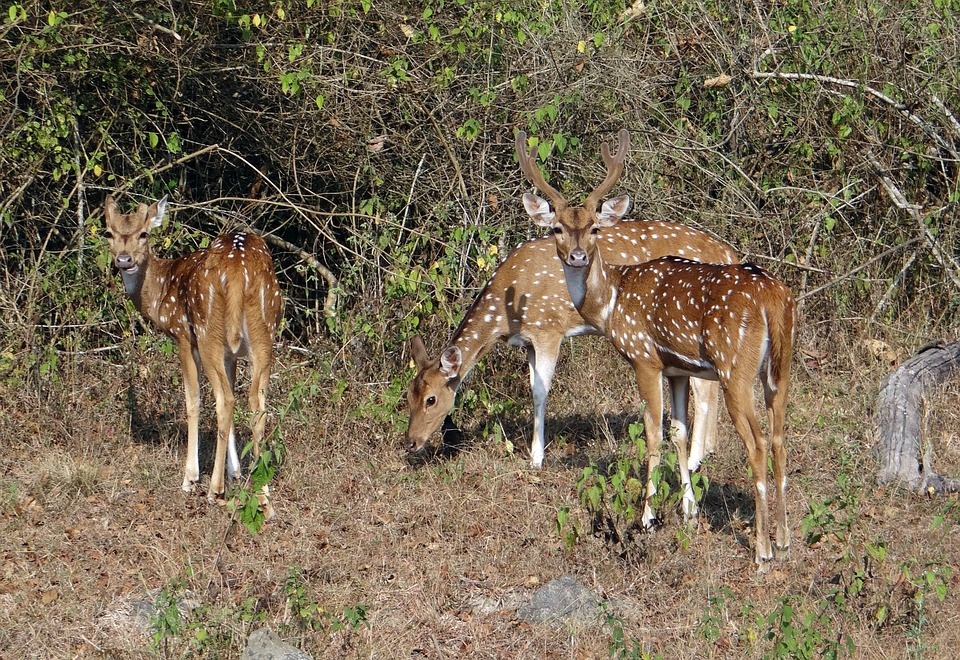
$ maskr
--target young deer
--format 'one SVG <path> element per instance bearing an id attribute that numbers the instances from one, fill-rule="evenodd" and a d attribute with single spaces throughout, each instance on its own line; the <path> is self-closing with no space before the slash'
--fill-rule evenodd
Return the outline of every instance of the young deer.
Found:
<path id="1" fill-rule="evenodd" d="M 406 448 L 412 452 L 420 451 L 432 435 L 440 429 L 454 404 L 457 388 L 477 362 L 499 340 L 526 348 L 534 403 L 534 423 L 530 465 L 540 468 L 544 458 L 546 405 L 562 340 L 570 336 L 599 333 L 577 311 L 570 299 L 553 239 L 546 237 L 526 242 L 517 247 L 498 268 L 472 305 L 439 358 L 430 360 L 420 337 L 414 337 L 409 348 L 419 372 L 408 388 L 409 424 L 405 439 Z M 637 264 L 668 254 L 682 254 L 694 259 L 722 263 L 735 263 L 738 259 L 731 247 L 703 232 L 676 223 L 630 221 L 602 231 L 597 240 L 600 249 L 611 262 Z M 719 388 L 715 382 L 694 379 L 693 386 L 696 415 L 689 465 L 695 471 L 705 453 L 713 452 Z"/>
<path id="2" fill-rule="evenodd" d="M 652 475 L 660 460 L 663 376 L 669 381 L 674 436 L 684 491 L 684 513 L 688 518 L 697 512 L 686 460 L 686 415 L 688 378 L 718 379 L 735 428 L 745 444 L 755 486 L 756 534 L 755 561 L 761 566 L 773 557 L 769 534 L 767 491 L 767 445 L 754 411 L 753 383 L 759 375 L 769 418 L 774 477 L 777 490 L 776 521 L 776 546 L 783 551 L 790 546 L 785 497 L 786 485 L 783 428 L 793 344 L 796 305 L 788 287 L 754 264 L 724 265 L 697 263 L 681 257 L 666 257 L 636 266 L 609 266 L 598 248 L 598 228 L 614 226 L 628 210 L 630 201 L 626 195 L 599 202 L 618 181 L 629 144 L 628 132 L 621 130 L 615 157 L 605 143 L 601 151 L 608 171 L 602 183 L 588 195 L 581 208 L 572 207 L 544 179 L 535 162 L 535 149 L 528 154 L 525 134 L 517 135 L 516 148 L 524 175 L 551 200 L 524 193 L 523 206 L 536 224 L 552 229 L 571 298 L 585 320 L 602 331 L 634 369 L 641 397 L 647 401 L 644 417 L 647 441 L 648 479 L 642 522 L 648 528 L 656 521 L 650 503 L 657 490 Z"/>
<path id="3" fill-rule="evenodd" d="M 224 494 L 224 471 L 236 479 L 240 469 L 234 430 L 236 358 L 248 355 L 252 366 L 249 401 L 255 457 L 259 455 L 259 446 L 266 425 L 265 398 L 273 357 L 273 339 L 284 305 L 268 247 L 258 235 L 241 232 L 222 234 L 209 247 L 175 259 L 159 259 L 152 254 L 149 239 L 150 230 L 161 226 L 166 209 L 167 197 L 148 206 L 141 203 L 133 214 L 121 214 L 111 195 L 105 201 L 106 239 L 128 296 L 144 317 L 177 342 L 182 369 L 188 427 L 188 445 L 182 489 L 191 493 L 199 480 L 198 435 L 200 396 L 198 377 L 201 365 L 211 384 L 216 402 L 218 432 L 215 459 L 208 495 L 210 502 Z M 266 517 L 272 516 L 273 510 L 266 485 L 259 495 Z"/>

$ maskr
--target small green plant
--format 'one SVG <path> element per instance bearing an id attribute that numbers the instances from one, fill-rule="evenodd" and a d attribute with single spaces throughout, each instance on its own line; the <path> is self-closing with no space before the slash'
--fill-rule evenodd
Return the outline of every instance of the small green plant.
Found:
<path id="1" fill-rule="evenodd" d="M 629 442 L 621 446 L 616 459 L 603 469 L 594 462 L 585 467 L 577 483 L 578 495 L 581 503 L 592 519 L 594 532 L 602 530 L 613 543 L 623 543 L 629 528 L 643 508 L 646 496 L 646 485 L 640 477 L 645 471 L 645 446 L 642 423 L 631 423 L 628 428 Z M 654 469 L 652 479 L 657 491 L 649 504 L 656 512 L 678 506 L 683 494 L 676 477 L 677 454 L 674 450 L 661 453 L 661 463 Z M 691 479 L 696 500 L 700 500 L 708 488 L 709 481 L 702 474 L 692 474 Z M 678 547 L 684 549 L 689 546 L 690 539 L 689 530 L 680 530 L 677 534 Z"/>
<path id="2" fill-rule="evenodd" d="M 0 481 L 0 511 L 5 511 L 15 507 L 20 496 L 19 491 L 19 486 L 16 481 L 4 479 L 3 481 Z"/>
<path id="3" fill-rule="evenodd" d="M 812 546 L 830 537 L 845 542 L 856 520 L 858 486 L 852 479 L 847 469 L 851 461 L 849 455 L 842 455 L 841 466 L 835 479 L 840 492 L 821 500 L 811 499 L 808 513 L 801 522 L 801 531 L 806 543 Z"/>
<path id="4" fill-rule="evenodd" d="M 251 534 L 257 535 L 266 519 L 266 512 L 260 500 L 260 495 L 273 479 L 278 468 L 283 464 L 286 453 L 282 432 L 283 417 L 292 409 L 294 400 L 291 396 L 286 407 L 281 408 L 279 421 L 264 438 L 261 444 L 259 456 L 255 459 L 250 467 L 250 474 L 243 487 L 236 490 L 231 500 L 230 505 L 237 515 L 241 523 Z M 242 458 L 251 454 L 253 449 L 253 440 L 246 444 L 241 453 Z"/>
<path id="5" fill-rule="evenodd" d="M 638 506 L 642 506 L 643 485 L 634 475 L 630 459 L 621 458 L 612 464 L 605 473 L 594 462 L 585 467 L 577 483 L 578 495 L 583 506 L 592 518 L 594 532 L 604 530 L 609 540 L 618 544 L 625 540 L 628 527 L 634 523 Z"/>
<path id="6" fill-rule="evenodd" d="M 793 595 L 779 598 L 778 605 L 766 618 L 767 626 L 766 638 L 774 643 L 770 658 L 839 658 L 845 649 L 852 656 L 856 648 L 852 639 L 836 632 L 835 627 L 828 614 L 829 601 L 821 601 L 816 610 L 807 612 L 795 610 Z"/>
<path id="7" fill-rule="evenodd" d="M 643 648 L 643 644 L 639 640 L 627 638 L 624 631 L 622 619 L 615 614 L 606 610 L 604 605 L 605 624 L 609 627 L 611 634 L 611 640 L 608 646 L 608 657 L 618 660 L 651 660 L 662 657 L 658 654 L 652 655 Z"/>
<path id="8" fill-rule="evenodd" d="M 285 591 L 288 609 L 291 614 L 292 625 L 300 632 L 315 631 L 330 633 L 345 630 L 356 630 L 367 622 L 367 614 L 369 606 L 360 604 L 344 608 L 339 614 L 328 611 L 309 596 L 306 580 L 302 570 L 298 567 L 294 567 L 289 570 L 285 585 Z"/>
<path id="9" fill-rule="evenodd" d="M 570 518 L 570 507 L 564 506 L 557 511 L 555 525 L 555 532 L 560 538 L 567 550 L 571 550 L 579 540 L 581 533 L 581 527 L 578 521 Z"/>
<path id="10" fill-rule="evenodd" d="M 185 629 L 185 623 L 181 616 L 180 607 L 182 599 L 178 594 L 183 590 L 183 583 L 175 579 L 170 586 L 161 590 L 153 604 L 155 612 L 150 618 L 150 626 L 152 630 L 151 645 L 153 649 L 164 656 L 168 655 L 171 638 L 179 637 Z"/>
<path id="11" fill-rule="evenodd" d="M 949 565 L 933 563 L 925 564 L 920 571 L 912 571 L 908 563 L 904 561 L 901 565 L 902 574 L 907 583 L 913 585 L 913 604 L 915 609 L 913 620 L 907 635 L 910 642 L 909 651 L 911 656 L 920 658 L 926 657 L 937 650 L 929 647 L 923 639 L 928 624 L 927 611 L 927 606 L 931 599 L 941 603 L 946 599 L 952 576 L 952 569 Z"/>
<path id="12" fill-rule="evenodd" d="M 736 596 L 727 586 L 721 586 L 719 593 L 710 596 L 708 600 L 708 606 L 699 619 L 698 631 L 708 642 L 715 643 L 720 639 L 724 623 L 729 617 L 727 602 L 731 601 L 736 602 Z"/>
<path id="13" fill-rule="evenodd" d="M 462 477 L 465 468 L 463 460 L 457 461 L 443 461 L 437 464 L 433 469 L 434 473 L 442 480 L 444 484 L 450 484 L 456 482 Z"/>

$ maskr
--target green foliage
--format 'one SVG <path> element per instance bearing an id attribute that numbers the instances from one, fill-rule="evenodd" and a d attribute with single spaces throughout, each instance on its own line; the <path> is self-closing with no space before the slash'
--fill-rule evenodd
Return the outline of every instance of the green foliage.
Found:
<path id="1" fill-rule="evenodd" d="M 849 470 L 851 459 L 849 455 L 844 455 L 841 459 L 841 466 L 836 475 L 836 481 L 839 493 L 823 499 L 811 499 L 808 513 L 801 521 L 801 532 L 805 540 L 810 546 L 834 539 L 845 542 L 856 521 L 858 483 L 854 481 Z"/>
<path id="2" fill-rule="evenodd" d="M 260 501 L 262 490 L 272 482 L 277 470 L 283 465 L 287 452 L 283 439 L 283 426 L 286 416 L 296 409 L 305 390 L 316 392 L 309 384 L 302 384 L 291 391 L 286 406 L 279 409 L 277 423 L 264 437 L 261 443 L 259 454 L 252 462 L 249 476 L 242 487 L 235 490 L 229 506 L 237 515 L 242 525 L 253 535 L 258 534 L 265 521 L 264 505 Z M 241 459 L 253 454 L 254 444 L 253 439 L 241 450 Z"/>
<path id="3" fill-rule="evenodd" d="M 0 482 L 0 511 L 5 512 L 14 508 L 20 496 L 20 485 L 16 480 L 4 478 Z"/>
<path id="4" fill-rule="evenodd" d="M 630 639 L 623 630 L 623 621 L 613 613 L 607 612 L 605 616 L 605 624 L 610 629 L 611 639 L 608 646 L 608 657 L 618 660 L 655 660 L 661 658 L 661 654 L 650 654 L 639 640 Z"/>
<path id="5" fill-rule="evenodd" d="M 286 627 L 300 633 L 317 631 L 326 634 L 342 631 L 354 631 L 367 624 L 367 614 L 369 606 L 360 604 L 344 607 L 340 612 L 330 611 L 311 598 L 303 570 L 298 567 L 292 567 L 288 572 L 284 589 L 288 611 L 290 612 L 290 622 Z"/>
<path id="6" fill-rule="evenodd" d="M 625 543 L 629 532 L 643 508 L 646 497 L 646 486 L 643 477 L 646 468 L 645 453 L 646 446 L 643 434 L 643 424 L 631 423 L 627 429 L 631 441 L 621 446 L 616 458 L 603 469 L 594 462 L 584 468 L 577 482 L 577 491 L 581 504 L 591 519 L 594 532 L 602 531 L 611 542 Z M 664 511 L 680 506 L 683 495 L 677 476 L 677 455 L 675 451 L 661 452 L 661 462 L 654 470 L 652 480 L 657 490 L 650 504 L 654 511 Z M 701 473 L 692 473 L 691 478 L 695 499 L 699 502 L 709 487 L 709 481 Z M 690 542 L 689 530 L 677 529 L 676 536 L 679 549 L 686 549 Z M 574 542 L 579 535 L 579 527 L 561 533 L 562 525 L 558 525 L 558 534 L 567 541 Z"/>
<path id="7" fill-rule="evenodd" d="M 844 651 L 852 656 L 856 650 L 853 642 L 848 637 L 845 641 L 843 636 L 838 634 L 824 609 L 807 612 L 796 612 L 792 598 L 784 597 L 779 600 L 779 605 L 767 617 L 767 638 L 773 642 L 771 658 L 839 658 Z"/>
<path id="8" fill-rule="evenodd" d="M 450 484 L 460 480 L 463 475 L 465 467 L 462 460 L 451 461 L 443 461 L 431 468 L 434 473 L 444 484 Z"/>
<path id="9" fill-rule="evenodd" d="M 168 651 L 168 647 L 173 637 L 179 637 L 185 629 L 185 622 L 181 615 L 180 606 L 182 599 L 179 593 L 183 588 L 182 582 L 174 581 L 169 587 L 161 590 L 153 604 L 156 613 L 150 616 L 150 625 L 153 631 L 151 638 L 151 645 L 154 650 L 166 655 Z"/>

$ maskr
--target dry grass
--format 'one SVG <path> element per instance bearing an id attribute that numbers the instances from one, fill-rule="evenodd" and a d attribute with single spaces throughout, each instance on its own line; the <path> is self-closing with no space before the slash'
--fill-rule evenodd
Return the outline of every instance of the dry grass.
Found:
<path id="1" fill-rule="evenodd" d="M 149 620 L 131 615 L 133 604 L 166 591 L 195 602 L 191 627 L 161 640 L 159 653 L 236 657 L 252 629 L 266 624 L 317 657 L 607 657 L 613 647 L 611 622 L 550 629 L 519 622 L 515 609 L 540 586 L 568 573 L 605 596 L 631 647 L 668 658 L 772 656 L 781 631 L 772 619 L 786 599 L 795 608 L 794 633 L 820 632 L 821 647 L 838 639 L 855 643 L 855 657 L 941 656 L 959 643 L 955 501 L 929 501 L 874 487 L 869 408 L 883 366 L 861 374 L 797 365 L 789 422 L 791 554 L 767 575 L 756 576 L 749 544 L 752 513 L 741 445 L 724 418 L 719 451 L 703 467 L 712 483 L 697 531 L 685 549 L 679 541 L 680 516 L 666 511 L 664 529 L 615 546 L 589 534 L 588 517 L 576 497 L 581 465 L 610 456 L 638 406 L 625 369 L 600 340 L 586 339 L 565 348 L 548 417 L 553 443 L 543 472 L 529 472 L 524 448 L 530 432 L 525 364 L 519 351 L 498 349 L 466 386 L 517 402 L 507 415 L 491 420 L 482 409 L 459 414 L 471 440 L 459 454 L 413 467 L 399 451 L 396 431 L 372 420 L 374 387 L 352 381 L 338 401 L 329 396 L 335 377 L 314 376 L 294 353 L 281 352 L 272 397 L 279 404 L 311 378 L 321 389 L 281 422 L 289 457 L 274 488 L 279 514 L 256 538 L 231 523 L 228 511 L 179 490 L 183 446 L 182 405 L 176 361 L 157 353 L 143 353 L 135 379 L 108 362 L 79 357 L 68 369 L 69 387 L 7 387 L 0 395 L 8 435 L 0 453 L 0 517 L 4 571 L 0 585 L 0 649 L 4 657 L 152 656 Z M 942 467 L 956 468 L 958 457 L 949 407 L 947 417 L 930 421 Z M 567 550 L 555 530 L 557 510 L 565 504 L 585 527 L 580 543 Z M 366 605 L 366 621 L 354 630 L 329 631 L 329 616 Z M 814 501 L 825 506 L 820 539 L 807 543 L 801 530 Z M 921 577 L 926 569 L 946 578 L 946 600 L 940 602 Z M 504 428 L 517 450 L 483 435 L 489 421 Z M 583 398 L 574 395 L 585 369 L 596 383 Z M 883 544 L 886 557 L 871 557 L 869 548 Z M 377 375 L 380 383 L 393 377 L 388 364 Z M 208 441 L 213 415 L 204 410 Z"/>

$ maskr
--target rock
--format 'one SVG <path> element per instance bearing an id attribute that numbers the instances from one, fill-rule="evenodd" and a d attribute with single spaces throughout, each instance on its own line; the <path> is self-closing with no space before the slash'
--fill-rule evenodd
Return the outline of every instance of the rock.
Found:
<path id="1" fill-rule="evenodd" d="M 553 624 L 563 621 L 584 624 L 596 623 L 602 614 L 599 604 L 603 599 L 570 576 L 563 576 L 552 581 L 534 593 L 529 602 L 518 610 L 517 615 L 523 621 L 534 624 Z"/>
<path id="2" fill-rule="evenodd" d="M 313 660 L 312 656 L 281 640 L 277 634 L 268 628 L 262 628 L 253 632 L 248 639 L 248 644 L 239 660 Z"/>

